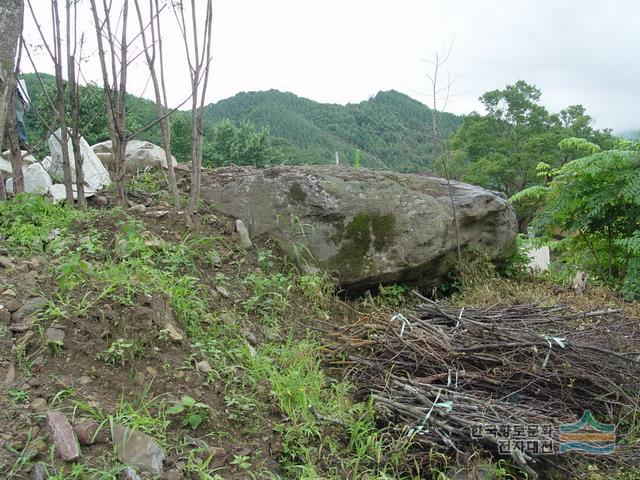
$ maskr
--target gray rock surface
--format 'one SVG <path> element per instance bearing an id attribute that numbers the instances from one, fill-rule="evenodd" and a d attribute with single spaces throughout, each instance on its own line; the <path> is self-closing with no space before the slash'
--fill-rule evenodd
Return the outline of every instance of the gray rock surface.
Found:
<path id="1" fill-rule="evenodd" d="M 34 314 L 38 313 L 44 309 L 48 303 L 46 299 L 42 297 L 33 297 L 35 298 L 28 299 L 17 311 L 13 313 L 12 318 L 14 322 L 20 322 L 26 318 Z"/>
<path id="2" fill-rule="evenodd" d="M 116 424 L 112 426 L 112 440 L 117 452 L 118 457 L 122 463 L 155 475 L 163 475 L 163 468 L 164 452 L 155 440 L 147 434 Z"/>
<path id="3" fill-rule="evenodd" d="M 456 251 L 456 236 L 447 184 L 445 179 L 383 171 L 336 166 L 281 166 L 264 169 L 249 167 L 223 167 L 203 174 L 202 198 L 213 204 L 218 211 L 243 221 L 254 240 L 261 237 L 275 239 L 305 267 L 325 269 L 336 274 L 342 286 L 349 288 L 364 288 L 382 283 L 413 282 L 426 286 L 436 285 L 441 282 Z M 462 248 L 481 247 L 497 261 L 512 252 L 516 233 L 516 216 L 508 201 L 496 193 L 475 186 L 453 181 L 452 186 Z"/>

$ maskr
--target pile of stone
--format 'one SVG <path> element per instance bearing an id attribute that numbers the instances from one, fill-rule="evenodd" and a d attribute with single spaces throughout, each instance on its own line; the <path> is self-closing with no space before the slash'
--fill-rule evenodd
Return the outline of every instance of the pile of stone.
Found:
<path id="1" fill-rule="evenodd" d="M 48 144 L 51 155 L 46 157 L 40 162 L 26 151 L 22 151 L 22 166 L 25 188 L 25 192 L 45 195 L 49 195 L 56 201 L 62 201 L 66 198 L 66 194 L 64 185 L 62 148 L 59 129 L 48 138 Z M 87 197 L 93 196 L 96 192 L 111 184 L 111 179 L 108 168 L 114 169 L 114 165 L 110 141 L 97 144 L 92 147 L 81 136 L 80 143 L 80 148 L 83 164 L 85 193 Z M 128 143 L 126 151 L 125 166 L 127 173 L 132 174 L 151 168 L 167 168 L 165 152 L 161 147 L 145 141 L 133 140 Z M 12 174 L 12 168 L 8 158 L 10 154 L 7 150 L 0 158 L 0 170 L 7 176 Z M 71 173 L 75 198 L 76 192 L 75 159 L 71 142 L 69 138 L 69 149 Z M 6 182 L 6 190 L 11 193 L 13 189 L 13 179 L 9 178 Z"/>

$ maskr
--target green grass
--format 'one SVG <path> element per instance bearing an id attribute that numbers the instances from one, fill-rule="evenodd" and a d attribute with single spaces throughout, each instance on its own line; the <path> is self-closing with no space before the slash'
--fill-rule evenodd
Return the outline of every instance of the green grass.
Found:
<path id="1" fill-rule="evenodd" d="M 326 274 L 301 274 L 267 250 L 260 250 L 255 258 L 239 257 L 212 278 L 200 278 L 198 266 L 202 261 L 219 267 L 223 261 L 218 246 L 229 249 L 222 239 L 191 235 L 174 244 L 151 235 L 142 222 L 133 219 L 121 210 L 101 211 L 100 220 L 115 226 L 115 232 L 96 228 L 96 212 L 81 213 L 36 197 L 20 196 L 13 202 L 0 203 L 0 231 L 8 249 L 19 255 L 50 253 L 58 259 L 50 265 L 58 286 L 41 318 L 42 323 L 83 316 L 107 300 L 129 307 L 140 294 L 167 296 L 178 322 L 192 344 L 189 360 L 179 368 L 194 369 L 197 362 L 206 359 L 214 368 L 205 381 L 219 385 L 227 413 L 227 420 L 261 436 L 260 421 L 267 412 L 263 396 L 270 397 L 288 419 L 276 425 L 285 451 L 281 459 L 287 478 L 384 479 L 412 477 L 405 459 L 410 440 L 399 441 L 377 426 L 372 404 L 352 402 L 353 387 L 347 381 L 337 381 L 324 374 L 321 346 L 314 336 L 300 334 L 299 321 L 318 315 L 328 319 L 334 288 Z M 167 429 L 172 422 L 179 425 L 186 421 L 186 429 L 207 426 L 211 419 L 198 398 L 193 405 L 181 403 L 182 411 L 162 398 L 150 398 L 147 391 L 134 400 L 122 396 L 114 412 L 108 412 L 67 388 L 54 397 L 55 406 L 98 421 L 103 429 L 116 422 L 148 433 L 169 451 L 187 447 L 170 443 Z M 133 358 L 148 355 L 149 343 L 143 339 L 117 338 L 98 356 L 115 368 L 127 367 Z M 57 471 L 48 462 L 51 478 L 114 478 L 118 470 L 108 458 L 101 469 L 80 464 Z M 193 454 L 199 447 L 190 446 L 188 452 L 179 452 L 186 460 L 185 470 L 205 479 L 218 479 L 225 474 L 208 466 L 212 459 Z M 279 332 L 282 342 L 266 340 L 254 347 L 247 342 L 245 332 L 250 325 Z M 216 311 L 210 294 L 213 284 L 234 292 L 240 299 Z M 253 459 L 237 458 L 235 467 L 246 470 L 249 478 L 261 469 Z M 259 268 L 244 274 L 246 262 L 257 264 Z M 390 300 L 397 300 L 400 292 L 389 289 Z M 49 240 L 52 229 L 60 229 L 55 239 Z M 26 358 L 20 362 L 25 371 L 30 367 Z"/>

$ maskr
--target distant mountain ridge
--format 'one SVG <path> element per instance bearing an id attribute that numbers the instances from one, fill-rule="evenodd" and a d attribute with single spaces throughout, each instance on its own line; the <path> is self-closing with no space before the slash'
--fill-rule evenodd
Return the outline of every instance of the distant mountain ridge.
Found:
<path id="1" fill-rule="evenodd" d="M 337 151 L 342 164 L 353 164 L 356 150 L 360 150 L 361 164 L 368 167 L 408 172 L 426 172 L 432 170 L 432 149 L 431 138 L 432 110 L 425 105 L 397 91 L 380 92 L 366 101 L 344 105 L 319 103 L 293 94 L 276 90 L 255 92 L 244 92 L 205 107 L 204 126 L 205 136 L 210 136 L 215 123 L 226 118 L 236 123 L 248 120 L 260 127 L 267 127 L 284 164 L 333 164 Z M 82 133 L 91 145 L 109 138 L 101 88 L 95 84 L 81 87 L 80 96 L 81 125 L 85 126 Z M 43 121 L 53 117 L 36 74 L 23 74 L 32 99 L 32 109 L 25 115 L 30 137 L 41 157 L 48 154 L 46 144 L 49 133 L 47 123 Z M 155 103 L 147 99 L 127 94 L 127 129 L 131 132 L 139 132 L 147 125 L 154 123 L 153 127 L 138 134 L 138 138 L 161 144 L 160 126 L 154 124 L 156 117 Z M 186 162 L 188 158 L 178 154 L 178 144 L 189 141 L 188 127 L 191 115 L 185 111 L 174 112 L 175 129 L 172 140 L 178 159 Z M 443 112 L 439 116 L 440 134 L 445 139 L 460 126 L 463 117 Z M 41 78 L 53 97 L 55 88 L 54 77 L 42 73 Z M 182 150 L 188 152 L 189 148 L 183 146 Z"/>
<path id="2" fill-rule="evenodd" d="M 259 126 L 267 126 L 275 139 L 274 144 L 283 151 L 285 163 L 294 164 L 302 163 L 325 164 L 335 163 L 335 151 L 339 154 L 341 163 L 352 163 L 356 150 L 361 150 L 362 166 L 403 171 L 425 171 L 431 169 L 432 156 L 431 130 L 432 110 L 422 103 L 394 90 L 382 92 L 363 102 L 344 105 L 319 103 L 293 94 L 276 90 L 255 92 L 244 92 L 205 107 L 204 118 L 212 123 L 227 118 L 237 122 L 248 119 Z M 441 113 L 439 120 L 441 134 L 444 139 L 459 127 L 463 117 L 448 113 Z"/>

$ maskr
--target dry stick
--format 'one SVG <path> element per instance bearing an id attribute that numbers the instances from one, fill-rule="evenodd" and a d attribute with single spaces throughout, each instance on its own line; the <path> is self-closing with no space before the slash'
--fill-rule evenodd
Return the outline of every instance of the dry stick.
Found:
<path id="1" fill-rule="evenodd" d="M 442 150 L 442 161 L 452 210 L 456 241 L 458 262 L 462 262 L 459 228 L 452 186 L 446 156 L 445 149 L 438 148 L 442 142 L 440 136 L 438 118 L 439 112 L 437 102 L 437 96 L 440 91 L 446 91 L 445 106 L 448 101 L 450 92 L 451 82 L 448 82 L 447 86 L 443 89 L 438 90 L 437 86 L 438 82 L 439 69 L 448 61 L 453 43 L 452 43 L 444 60 L 441 61 L 437 52 L 436 55 L 436 60 L 432 63 L 434 67 L 434 72 L 433 77 L 427 76 L 430 78 L 432 86 L 432 99 L 433 111 L 431 116 L 432 122 L 433 147 L 434 157 L 434 162 L 440 150 Z"/>

